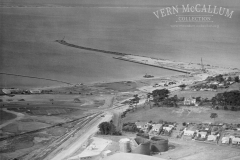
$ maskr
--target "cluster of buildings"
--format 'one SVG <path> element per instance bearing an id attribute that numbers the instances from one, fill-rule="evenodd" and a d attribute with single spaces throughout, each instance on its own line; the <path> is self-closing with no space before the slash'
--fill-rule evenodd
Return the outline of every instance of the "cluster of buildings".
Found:
<path id="1" fill-rule="evenodd" d="M 38 94 L 42 93 L 42 90 L 36 89 L 25 90 L 21 90 L 16 88 L 12 88 L 10 89 L 2 89 L 2 92 L 5 94 Z"/>
<path id="2" fill-rule="evenodd" d="M 193 91 L 216 91 L 216 89 L 221 88 L 227 88 L 231 85 L 235 83 L 235 81 L 228 81 L 226 78 L 225 80 L 221 82 L 217 81 L 213 81 L 207 82 L 203 84 L 194 86 L 193 89 L 194 87 Z"/>
<path id="3" fill-rule="evenodd" d="M 161 83 L 157 83 L 152 86 L 155 87 L 164 87 L 162 86 L 166 87 L 171 85 L 178 84 L 176 82 L 172 81 L 162 81 Z"/>
<path id="4" fill-rule="evenodd" d="M 184 98 L 184 100 L 183 104 L 186 105 L 191 106 L 189 105 L 199 106 L 199 102 L 198 104 L 196 98 L 194 98 L 190 96 L 189 98 Z"/>
<path id="5" fill-rule="evenodd" d="M 170 136 L 172 131 L 176 128 L 176 123 L 158 123 L 142 122 L 135 122 L 137 128 L 141 131 L 145 133 L 148 133 L 150 137 L 159 135 L 163 135 Z"/>
<path id="6" fill-rule="evenodd" d="M 208 123 L 204 124 L 190 124 L 181 131 L 179 133 L 179 137 L 187 138 L 196 140 L 201 141 L 212 142 L 217 143 L 221 142 L 223 144 L 229 144 L 240 145 L 240 128 L 237 128 L 237 126 L 234 128 L 230 128 L 232 129 L 226 128 L 230 125 L 226 124 L 211 124 Z"/>

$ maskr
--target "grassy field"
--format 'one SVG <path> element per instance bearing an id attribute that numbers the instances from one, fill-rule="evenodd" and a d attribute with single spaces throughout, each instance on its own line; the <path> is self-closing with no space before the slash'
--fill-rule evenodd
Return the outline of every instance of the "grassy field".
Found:
<path id="1" fill-rule="evenodd" d="M 189 96 L 195 97 L 199 97 L 211 99 L 213 97 L 217 94 L 219 93 L 226 92 L 234 90 L 238 90 L 240 87 L 240 83 L 234 83 L 234 84 L 229 86 L 229 88 L 218 88 L 216 92 L 214 91 L 194 91 L 190 90 L 182 91 L 176 91 L 171 93 L 171 96 L 177 95 L 179 97 L 191 97 Z"/>
<path id="2" fill-rule="evenodd" d="M 4 132 L 17 133 L 31 131 L 36 130 L 42 128 L 48 127 L 49 125 L 44 123 L 38 122 L 20 122 L 16 123 L 10 124 L 2 128 L 2 129 Z"/>
<path id="3" fill-rule="evenodd" d="M 10 113 L 0 110 L 0 124 L 1 124 L 5 121 L 10 120 L 16 118 L 16 115 Z"/>
<path id="4" fill-rule="evenodd" d="M 160 119 L 166 121 L 176 122 L 180 123 L 185 122 L 194 122 L 198 123 L 203 122 L 213 122 L 213 119 L 209 118 L 211 113 L 217 113 L 219 117 L 215 119 L 215 122 L 237 123 L 239 123 L 240 121 L 239 114 L 240 112 L 233 111 L 215 110 L 205 107 L 186 107 L 172 108 L 160 107 L 156 107 L 152 109 L 146 108 L 148 109 L 140 108 L 134 112 L 132 112 L 128 113 L 124 119 L 124 123 L 128 122 L 145 121 L 149 121 L 151 120 L 157 123 Z"/>

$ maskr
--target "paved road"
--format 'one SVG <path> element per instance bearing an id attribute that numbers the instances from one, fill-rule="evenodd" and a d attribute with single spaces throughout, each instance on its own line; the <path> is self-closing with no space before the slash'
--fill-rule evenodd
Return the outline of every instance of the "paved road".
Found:
<path id="1" fill-rule="evenodd" d="M 79 150 L 79 149 L 89 137 L 90 136 L 97 132 L 98 130 L 98 125 L 103 122 L 108 121 L 110 121 L 112 117 L 112 115 L 108 114 L 106 115 L 104 116 L 106 117 L 103 117 L 99 118 L 99 120 L 93 124 L 92 125 L 89 129 L 87 129 L 85 133 L 72 144 L 64 150 L 63 150 L 56 155 L 52 158 L 47 158 L 44 160 L 64 160 L 64 159 L 66 160 L 69 156 L 73 154 L 78 150 Z"/>

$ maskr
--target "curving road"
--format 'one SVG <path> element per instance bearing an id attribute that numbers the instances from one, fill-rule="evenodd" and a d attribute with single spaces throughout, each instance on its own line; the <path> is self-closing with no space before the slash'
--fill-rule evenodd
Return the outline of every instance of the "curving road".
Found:
<path id="1" fill-rule="evenodd" d="M 12 111 L 10 111 L 5 108 L 2 109 L 2 110 L 9 113 L 14 114 L 17 116 L 17 117 L 11 120 L 9 120 L 6 122 L 0 125 L 0 129 L 10 124 L 23 118 L 24 116 L 24 114 Z"/>

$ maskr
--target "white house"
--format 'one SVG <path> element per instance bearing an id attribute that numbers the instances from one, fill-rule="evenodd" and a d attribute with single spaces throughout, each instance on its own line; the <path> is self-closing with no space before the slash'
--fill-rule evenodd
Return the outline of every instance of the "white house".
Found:
<path id="1" fill-rule="evenodd" d="M 11 94 L 11 90 L 7 89 L 2 89 L 2 92 L 5 94 Z"/>
<path id="2" fill-rule="evenodd" d="M 3 92 L 6 94 L 10 94 L 15 93 L 21 91 L 18 89 L 2 89 L 2 93 Z"/>
<path id="3" fill-rule="evenodd" d="M 35 94 L 40 94 L 41 92 L 41 90 L 36 90 L 38 89 L 34 90 L 30 90 L 30 93 Z"/>
<path id="4" fill-rule="evenodd" d="M 209 141 L 216 141 L 217 137 L 216 135 L 209 135 L 207 139 Z"/>
<path id="5" fill-rule="evenodd" d="M 152 131 L 159 132 L 162 130 L 162 126 L 164 125 L 161 124 L 155 124 L 154 126 L 153 124 Z"/>
<path id="6" fill-rule="evenodd" d="M 240 138 L 238 137 L 234 137 L 232 140 L 232 144 L 240 144 Z"/>
<path id="7" fill-rule="evenodd" d="M 184 98 L 184 105 L 196 105 L 196 98 L 188 97 L 190 98 Z"/>
<path id="8" fill-rule="evenodd" d="M 147 130 L 150 124 L 151 123 L 145 122 L 135 122 L 137 128 L 141 130 Z"/>
<path id="9" fill-rule="evenodd" d="M 229 144 L 229 139 L 231 138 L 227 137 L 223 137 L 222 139 L 222 143 L 225 144 Z"/>
<path id="10" fill-rule="evenodd" d="M 172 129 L 173 131 L 174 126 L 172 125 L 167 125 L 169 126 L 164 126 L 163 129 L 164 130 L 168 131 L 169 133 Z"/>
<path id="11" fill-rule="evenodd" d="M 198 136 L 199 134 L 201 138 L 206 138 L 207 134 L 207 132 L 198 132 Z"/>
<path id="12" fill-rule="evenodd" d="M 195 132 L 196 131 L 188 130 L 185 128 L 184 131 L 184 135 L 187 136 L 193 136 Z"/>

